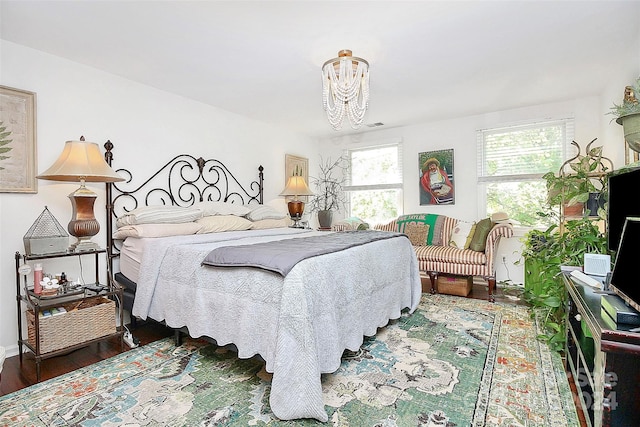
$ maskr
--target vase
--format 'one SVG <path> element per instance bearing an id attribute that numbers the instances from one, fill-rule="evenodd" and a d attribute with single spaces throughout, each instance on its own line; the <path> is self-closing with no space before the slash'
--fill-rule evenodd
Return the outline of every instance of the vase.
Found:
<path id="1" fill-rule="evenodd" d="M 586 208 L 589 216 L 598 216 L 598 212 L 599 208 L 604 208 L 605 201 L 601 194 L 592 192 L 589 194 L 589 198 L 586 204 Z"/>
<path id="2" fill-rule="evenodd" d="M 319 211 L 318 212 L 318 219 L 319 227 L 322 228 L 330 228 L 332 223 L 332 211 L 330 210 L 321 210 Z"/>
<path id="3" fill-rule="evenodd" d="M 583 215 L 584 209 L 584 203 L 574 203 L 576 204 L 568 205 L 564 205 L 563 208 L 563 212 L 565 217 L 580 217 Z"/>
<path id="4" fill-rule="evenodd" d="M 640 152 L 640 113 L 634 113 L 619 117 L 616 121 L 619 124 L 623 126 L 623 131 L 625 139 L 630 148 L 636 152 Z"/>

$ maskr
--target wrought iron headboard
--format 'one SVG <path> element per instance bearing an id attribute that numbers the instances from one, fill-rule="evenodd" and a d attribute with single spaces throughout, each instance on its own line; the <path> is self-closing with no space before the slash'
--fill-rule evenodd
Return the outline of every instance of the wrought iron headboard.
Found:
<path id="1" fill-rule="evenodd" d="M 170 205 L 187 207 L 201 201 L 220 201 L 243 204 L 263 204 L 263 165 L 258 166 L 258 179 L 243 186 L 223 163 L 214 159 L 205 160 L 186 154 L 176 155 L 148 178 L 138 185 L 133 182 L 133 175 L 128 169 L 120 168 L 115 170 L 125 179 L 124 183 L 106 183 L 107 239 L 107 249 L 109 278 L 113 269 L 113 260 L 120 255 L 120 248 L 116 246 L 113 236 L 115 223 L 118 217 L 138 207 L 154 205 Z M 113 144 L 108 140 L 104 145 L 106 162 L 112 167 L 113 153 Z"/>

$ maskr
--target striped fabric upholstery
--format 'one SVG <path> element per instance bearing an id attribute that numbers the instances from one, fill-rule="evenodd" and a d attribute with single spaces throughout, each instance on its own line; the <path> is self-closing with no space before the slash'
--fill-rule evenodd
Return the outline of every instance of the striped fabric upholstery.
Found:
<path id="1" fill-rule="evenodd" d="M 338 232 L 342 231 L 346 231 L 350 229 L 348 225 L 346 224 L 335 224 L 331 226 L 333 232 L 334 231 L 338 231 Z"/>
<path id="2" fill-rule="evenodd" d="M 461 250 L 455 247 L 449 246 L 438 246 L 431 245 L 427 246 L 416 246 L 414 249 L 419 260 L 427 260 L 437 262 L 454 263 L 468 265 L 484 265 L 487 260 L 485 253 L 468 250 Z M 427 268 L 422 269 L 427 271 Z"/>
<path id="3" fill-rule="evenodd" d="M 442 233 L 442 238 L 441 240 L 443 245 L 446 246 L 448 245 L 450 237 L 458 221 L 457 219 L 446 216 L 442 216 L 444 217 L 444 223 Z"/>
<path id="4" fill-rule="evenodd" d="M 414 246 L 421 271 L 434 271 L 447 274 L 492 277 L 495 273 L 494 265 L 495 253 L 499 240 L 503 237 L 507 238 L 513 236 L 513 227 L 509 224 L 503 223 L 495 225 L 487 237 L 485 253 L 468 250 L 463 250 L 448 246 L 449 237 L 458 221 L 457 219 L 445 216 L 442 233 L 443 246 Z M 374 229 L 385 231 L 397 231 L 397 223 L 395 219 L 389 223 L 375 226 Z"/>
<path id="5" fill-rule="evenodd" d="M 394 220 L 386 224 L 381 224 L 373 226 L 375 230 L 386 231 L 392 231 L 397 232 L 398 230 L 397 220 Z"/>

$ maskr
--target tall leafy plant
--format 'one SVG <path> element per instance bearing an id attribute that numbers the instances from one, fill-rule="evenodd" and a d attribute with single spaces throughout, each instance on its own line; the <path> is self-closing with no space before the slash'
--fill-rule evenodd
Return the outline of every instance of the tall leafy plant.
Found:
<path id="1" fill-rule="evenodd" d="M 577 266 L 582 265 L 585 253 L 597 253 L 604 254 L 608 253 L 605 234 L 601 232 L 595 222 L 586 218 L 566 221 L 563 233 L 559 233 L 557 223 L 544 230 L 530 230 L 524 238 L 524 249 L 522 254 L 525 261 L 525 274 L 529 275 L 533 286 L 525 286 L 524 298 L 543 317 L 544 331 L 540 338 L 546 341 L 554 350 L 561 351 L 564 347 L 565 342 L 566 302 L 566 292 L 561 275 L 561 265 Z"/>

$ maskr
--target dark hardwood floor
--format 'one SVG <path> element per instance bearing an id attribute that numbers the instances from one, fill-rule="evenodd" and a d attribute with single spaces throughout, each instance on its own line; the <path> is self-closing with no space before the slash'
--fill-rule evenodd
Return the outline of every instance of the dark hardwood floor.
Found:
<path id="1" fill-rule="evenodd" d="M 119 338 L 112 338 L 65 354 L 47 359 L 41 361 L 41 381 L 56 377 L 114 356 L 130 349 L 125 343 L 122 349 Z M 19 356 L 6 357 L 0 379 L 0 395 L 4 395 L 29 386 L 36 383 L 36 365 L 33 353 L 26 351 L 23 355 L 23 360 L 21 365 Z M 173 331 L 156 322 L 144 322 L 132 331 L 134 336 L 139 339 L 141 346 L 162 338 L 173 335 Z"/>
<path id="2" fill-rule="evenodd" d="M 41 381 L 56 377 L 114 356 L 130 349 L 126 344 L 121 348 L 119 339 L 114 338 L 99 343 L 95 343 L 67 354 L 43 360 L 41 364 Z M 18 356 L 9 357 L 5 360 L 0 379 L 0 396 L 25 388 L 36 383 L 36 364 L 32 353 L 28 351 L 23 354 L 23 360 L 21 364 Z M 150 321 L 139 324 L 132 332 L 142 345 L 173 335 L 173 331 L 160 324 Z M 523 300 L 514 299 L 513 293 L 498 288 L 495 296 L 496 301 L 515 304 L 525 304 Z M 488 294 L 485 286 L 475 284 L 469 297 L 487 300 Z M 585 420 L 581 418 L 581 426 L 586 426 Z"/>

